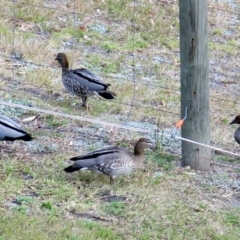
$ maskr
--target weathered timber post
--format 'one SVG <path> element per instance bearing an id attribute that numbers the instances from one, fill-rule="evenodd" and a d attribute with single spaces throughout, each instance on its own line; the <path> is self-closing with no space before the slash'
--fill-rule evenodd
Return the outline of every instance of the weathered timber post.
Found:
<path id="1" fill-rule="evenodd" d="M 182 127 L 182 137 L 206 144 L 210 144 L 210 124 L 209 101 L 209 70 L 208 47 L 208 17 L 207 0 L 179 0 L 179 7 L 180 29 L 180 45 L 181 77 L 181 115 L 184 116 L 185 108 L 188 107 L 188 116 Z M 182 141 L 182 166 L 190 166 L 195 169 L 202 170 L 210 170 L 210 165 L 211 153 L 210 149 L 205 147 L 184 141 Z"/>

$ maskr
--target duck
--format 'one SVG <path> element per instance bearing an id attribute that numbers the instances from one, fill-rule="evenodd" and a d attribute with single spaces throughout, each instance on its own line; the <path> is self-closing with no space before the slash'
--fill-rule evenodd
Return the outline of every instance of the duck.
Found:
<path id="1" fill-rule="evenodd" d="M 134 151 L 133 153 L 126 149 L 117 146 L 113 146 L 106 148 L 90 152 L 84 155 L 71 158 L 70 157 L 70 161 L 74 161 L 74 164 L 70 165 L 63 170 L 68 173 L 74 172 L 80 170 L 89 170 L 98 173 L 108 175 L 110 178 L 110 185 L 114 184 L 114 178 L 121 175 L 125 175 L 129 174 L 143 166 L 144 156 L 144 150 L 149 148 L 154 150 L 155 146 L 150 139 L 146 138 L 140 138 L 136 143 L 134 147 Z"/>
<path id="2" fill-rule="evenodd" d="M 69 66 L 69 62 L 67 57 L 65 53 L 58 53 L 55 59 L 60 65 L 62 69 L 62 80 L 63 84 L 67 91 L 82 98 L 82 107 L 86 107 L 86 105 L 87 97 L 93 95 L 97 94 L 106 99 L 113 99 L 116 97 L 116 93 L 109 91 L 108 88 L 111 85 L 105 83 L 97 76 L 90 71 L 84 68 L 74 69 L 70 69 Z"/>
<path id="3" fill-rule="evenodd" d="M 13 141 L 17 140 L 30 141 L 33 139 L 30 134 L 29 134 L 22 129 L 15 121 L 8 117 L 4 115 L 0 114 L 0 140 L 3 141 L 7 140 L 8 141 Z"/>
<path id="4" fill-rule="evenodd" d="M 237 129 L 236 130 L 234 134 L 234 138 L 237 143 L 240 144 L 240 127 Z M 237 115 L 233 121 L 229 123 L 231 124 L 229 125 L 236 124 L 240 124 L 240 115 Z"/>

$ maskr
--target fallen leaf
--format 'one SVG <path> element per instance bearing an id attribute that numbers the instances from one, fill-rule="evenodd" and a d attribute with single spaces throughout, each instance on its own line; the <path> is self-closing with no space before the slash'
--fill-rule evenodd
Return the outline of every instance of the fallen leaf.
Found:
<path id="1" fill-rule="evenodd" d="M 150 22 L 153 27 L 155 26 L 155 24 L 153 18 L 150 18 Z"/>
<path id="2" fill-rule="evenodd" d="M 30 122 L 36 119 L 38 117 L 36 116 L 31 116 L 33 117 L 29 117 L 22 120 L 23 124 L 24 123 Z"/>
<path id="3" fill-rule="evenodd" d="M 86 31 L 86 27 L 84 25 L 80 25 L 79 28 L 81 31 Z"/>
<path id="4" fill-rule="evenodd" d="M 161 100 L 161 104 L 164 108 L 165 106 L 166 105 L 164 100 Z"/>

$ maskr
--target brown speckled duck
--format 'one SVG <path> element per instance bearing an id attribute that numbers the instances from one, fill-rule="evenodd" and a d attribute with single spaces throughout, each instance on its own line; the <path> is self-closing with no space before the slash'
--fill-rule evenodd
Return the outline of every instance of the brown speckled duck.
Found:
<path id="1" fill-rule="evenodd" d="M 68 91 L 73 94 L 81 97 L 83 102 L 82 106 L 86 108 L 86 105 L 87 97 L 92 95 L 97 94 L 106 99 L 113 99 L 116 95 L 115 93 L 108 90 L 109 84 L 104 83 L 101 79 L 94 74 L 88 70 L 84 68 L 76 69 L 69 69 L 69 63 L 66 54 L 62 53 L 58 53 L 56 58 L 55 58 L 61 66 L 62 68 L 62 81 L 64 86 L 67 90 Z"/>
<path id="2" fill-rule="evenodd" d="M 4 115 L 0 114 L 0 140 L 5 141 L 5 140 L 9 141 L 22 140 L 27 141 L 31 141 L 32 139 L 32 138 L 28 133 L 21 129 L 21 127 L 14 121 L 10 118 Z"/>
<path id="3" fill-rule="evenodd" d="M 148 148 L 153 149 L 155 148 L 154 144 L 147 138 L 140 138 L 135 145 L 133 153 L 126 149 L 115 146 L 102 149 L 90 152 L 88 154 L 71 158 L 70 160 L 75 162 L 74 164 L 64 169 L 65 172 L 72 172 L 80 170 L 84 170 L 87 169 L 91 171 L 110 176 L 110 184 L 113 184 L 114 178 L 120 175 L 124 175 L 129 174 L 135 170 L 142 167 L 144 159 L 144 150 Z"/>
<path id="4" fill-rule="evenodd" d="M 239 145 L 240 143 L 240 127 L 237 129 L 236 130 L 234 136 L 235 140 Z M 237 115 L 234 120 L 230 123 L 230 125 L 233 124 L 240 124 L 240 115 Z"/>

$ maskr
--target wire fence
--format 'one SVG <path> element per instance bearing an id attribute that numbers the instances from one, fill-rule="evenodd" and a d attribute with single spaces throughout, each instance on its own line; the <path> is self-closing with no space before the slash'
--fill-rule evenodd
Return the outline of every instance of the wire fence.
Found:
<path id="1" fill-rule="evenodd" d="M 179 135 L 173 140 L 170 133 L 176 122 L 180 117 L 180 87 L 178 13 L 178 1 L 166 1 L 132 2 L 113 4 L 103 1 L 94 5 L 89 1 L 55 1 L 33 0 L 21 1 L 13 0 L 1 2 L 3 24 L 0 24 L 0 101 L 2 113 L 19 117 L 24 113 L 19 110 L 12 110 L 13 107 L 26 110 L 25 115 L 40 113 L 47 114 L 45 121 L 54 129 L 54 123 L 59 129 L 65 126 L 65 133 L 69 134 L 68 140 L 63 140 L 70 148 L 74 147 L 73 139 L 77 138 L 82 145 L 90 146 L 94 135 L 89 128 L 97 126 L 94 131 L 107 127 L 103 132 L 108 135 L 108 142 L 114 141 L 119 138 L 132 138 L 136 132 L 154 137 L 156 133 L 165 136 L 164 142 L 168 141 L 167 148 L 176 149 L 181 148 L 181 139 Z M 240 69 L 238 51 L 240 47 L 238 25 L 240 12 L 237 5 L 211 1 L 209 5 L 209 17 L 210 81 L 211 93 L 210 98 L 212 134 L 212 139 L 215 150 L 230 153 L 238 157 L 237 148 L 233 146 L 233 134 L 234 130 L 227 125 L 229 119 L 238 114 L 240 108 L 238 98 Z M 117 92 L 117 98 L 110 102 L 96 97 L 90 99 L 90 111 L 82 111 L 76 104 L 80 100 L 73 97 L 68 98 L 62 87 L 60 68 L 49 66 L 57 52 L 66 52 L 69 57 L 74 68 L 83 65 L 112 85 L 111 89 Z M 84 126 L 77 128 L 72 126 L 76 124 L 75 120 L 84 122 Z M 32 127 L 35 132 L 42 123 L 32 123 Z M 76 133 L 81 132 L 80 137 L 85 130 L 84 141 L 80 140 Z M 60 120 L 49 119 L 48 115 L 58 116 Z M 125 130 L 124 134 L 119 134 L 119 129 Z M 55 141 L 57 137 L 47 136 Z M 100 141 L 96 137 L 95 144 Z M 66 123 L 65 118 L 70 120 Z"/>

